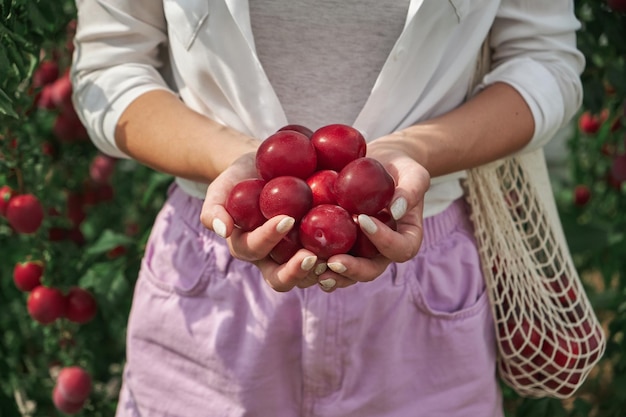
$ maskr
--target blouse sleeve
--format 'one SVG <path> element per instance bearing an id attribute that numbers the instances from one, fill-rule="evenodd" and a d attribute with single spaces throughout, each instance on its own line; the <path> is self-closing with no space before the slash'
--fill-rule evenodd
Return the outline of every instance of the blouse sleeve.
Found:
<path id="1" fill-rule="evenodd" d="M 491 30 L 490 45 L 492 49 L 492 69 L 483 79 L 482 86 L 498 82 L 504 82 L 514 87 L 527 102 L 535 121 L 535 131 L 532 139 L 522 152 L 533 150 L 544 145 L 574 116 L 582 102 L 582 87 L 580 76 L 584 68 L 585 60 L 583 54 L 576 47 L 576 32 L 581 26 L 575 16 L 573 2 L 569 0 L 503 0 Z"/>
<path id="2" fill-rule="evenodd" d="M 167 41 L 165 19 L 163 13 L 162 0 L 77 0 L 77 32 L 74 40 L 75 48 L 71 72 L 74 105 L 94 144 L 103 152 L 116 157 L 128 157 L 117 147 L 114 137 L 115 130 L 119 117 L 129 104 L 140 95 L 148 91 L 158 89 L 169 89 L 160 71 L 164 67 L 162 48 Z"/>

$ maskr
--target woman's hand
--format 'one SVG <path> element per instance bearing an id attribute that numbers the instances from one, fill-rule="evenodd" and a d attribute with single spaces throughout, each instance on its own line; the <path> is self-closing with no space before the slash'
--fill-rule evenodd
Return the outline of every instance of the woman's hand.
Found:
<path id="1" fill-rule="evenodd" d="M 318 284 L 326 291 L 330 292 L 338 288 L 344 288 L 359 282 L 371 281 L 382 274 L 391 262 L 405 262 L 416 255 L 422 243 L 422 219 L 424 194 L 430 185 L 430 177 L 424 168 L 399 150 L 387 145 L 382 141 L 368 144 L 368 155 L 382 163 L 394 178 L 397 187 L 389 210 L 397 221 L 397 231 L 393 230 L 371 216 L 359 215 L 359 225 L 381 253 L 374 259 L 358 258 L 345 254 L 336 255 L 325 261 L 317 258 L 315 254 L 302 248 L 287 263 L 279 264 L 270 258 L 269 253 L 273 248 L 294 226 L 294 219 L 284 215 L 275 216 L 253 231 L 245 232 L 235 227 L 233 220 L 224 207 L 225 202 L 231 189 L 241 180 L 256 177 L 255 154 L 249 153 L 242 156 L 213 181 L 208 188 L 201 215 L 201 222 L 209 229 L 227 239 L 230 251 L 235 258 L 253 263 L 259 268 L 266 282 L 276 291 L 288 291 L 296 287 L 303 288 Z"/>
<path id="2" fill-rule="evenodd" d="M 242 156 L 213 181 L 208 188 L 201 214 L 201 220 L 204 226 L 227 239 L 230 251 L 235 258 L 253 263 L 259 268 L 266 282 L 276 291 L 288 291 L 295 287 L 304 288 L 318 283 L 318 275 L 326 269 L 326 264 L 318 261 L 317 257 L 311 252 L 303 249 L 299 250 L 286 264 L 278 264 L 268 256 L 273 247 L 294 227 L 294 219 L 284 215 L 275 216 L 253 231 L 245 232 L 235 227 L 233 220 L 224 207 L 228 195 L 233 187 L 240 181 L 257 176 L 255 165 L 255 153 L 249 153 Z"/>
<path id="3" fill-rule="evenodd" d="M 330 291 L 360 282 L 370 281 L 381 275 L 391 262 L 406 262 L 417 254 L 422 242 L 423 232 L 422 225 L 424 196 L 430 185 L 430 175 L 424 167 L 408 156 L 400 149 L 393 146 L 392 142 L 381 138 L 368 144 L 367 155 L 381 162 L 396 181 L 396 189 L 389 209 L 397 222 L 397 231 L 393 230 L 374 217 L 363 215 L 359 215 L 359 225 L 381 254 L 374 259 L 359 258 L 344 254 L 332 256 L 327 262 L 328 270 L 319 277 L 322 289 Z"/>

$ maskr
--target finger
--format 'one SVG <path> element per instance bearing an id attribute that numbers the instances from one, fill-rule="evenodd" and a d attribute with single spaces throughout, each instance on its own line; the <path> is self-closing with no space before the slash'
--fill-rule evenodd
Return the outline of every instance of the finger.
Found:
<path id="1" fill-rule="evenodd" d="M 327 266 L 325 261 L 318 260 L 314 268 L 310 270 L 306 278 L 296 285 L 300 288 L 306 288 L 315 285 L 319 285 L 319 276 L 327 270 Z"/>
<path id="2" fill-rule="evenodd" d="M 254 169 L 253 154 L 246 154 L 241 157 L 219 176 L 208 186 L 205 199 L 201 211 L 200 220 L 205 227 L 223 237 L 228 237 L 232 232 L 234 227 L 234 223 L 231 217 L 225 209 L 224 206 L 230 192 L 235 185 L 242 180 L 255 177 L 256 174 Z"/>
<path id="3" fill-rule="evenodd" d="M 357 283 L 356 281 L 348 277 L 336 272 L 329 268 L 325 272 L 318 277 L 318 284 L 323 291 L 328 292 L 332 292 L 338 289 L 346 288 L 353 285 Z"/>
<path id="4" fill-rule="evenodd" d="M 422 216 L 423 210 L 423 202 L 419 202 L 417 206 L 405 214 L 397 223 L 396 231 L 390 228 L 373 216 L 359 215 L 358 220 L 359 226 L 366 236 L 383 256 L 395 262 L 404 262 L 412 258 L 416 255 L 420 248 L 423 236 Z"/>
<path id="5" fill-rule="evenodd" d="M 414 207 L 416 207 L 423 199 L 423 197 L 430 185 L 430 176 L 426 169 L 411 159 L 407 158 L 400 158 L 387 168 L 396 182 L 396 188 L 390 206 L 390 211 L 394 219 L 398 220 Z"/>
<path id="6" fill-rule="evenodd" d="M 371 259 L 367 258 L 360 258 L 342 254 L 334 256 L 329 259 L 328 266 L 329 270 L 335 273 L 331 278 L 341 277 L 341 281 L 337 281 L 339 288 L 351 285 L 357 282 L 368 282 L 373 280 L 382 274 L 391 262 L 389 259 L 381 255 Z M 323 278 L 331 277 L 325 274 Z"/>
<path id="7" fill-rule="evenodd" d="M 261 271 L 265 280 L 272 289 L 279 292 L 284 292 L 292 289 L 297 286 L 309 286 L 316 283 L 311 281 L 310 273 L 315 270 L 317 262 L 317 257 L 311 252 L 304 250 L 300 250 L 288 261 L 283 264 L 279 264 L 268 257 L 255 262 Z"/>
<path id="8" fill-rule="evenodd" d="M 221 237 L 226 238 L 230 236 L 235 228 L 233 219 L 226 210 L 223 205 L 213 204 L 205 200 L 201 211 L 200 218 L 202 224 L 208 229 L 214 232 Z"/>
<path id="9" fill-rule="evenodd" d="M 318 280 L 316 276 L 309 274 L 307 276 L 296 284 L 297 287 L 301 289 L 307 288 L 318 284 Z"/>
<path id="10" fill-rule="evenodd" d="M 233 229 L 232 233 L 228 241 L 230 251 L 236 258 L 247 261 L 254 261 L 262 259 L 268 256 L 271 251 L 293 227 L 295 223 L 295 219 L 285 215 L 279 215 L 270 219 L 254 230 L 247 232 L 237 228 Z"/>

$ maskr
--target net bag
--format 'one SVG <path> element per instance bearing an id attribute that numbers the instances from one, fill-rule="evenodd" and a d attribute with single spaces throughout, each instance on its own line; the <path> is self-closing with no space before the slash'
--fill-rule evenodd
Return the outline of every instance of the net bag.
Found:
<path id="1" fill-rule="evenodd" d="M 570 397 L 580 386 L 603 354 L 606 342 L 603 330 L 587 297 L 569 251 L 556 206 L 542 148 L 528 153 L 507 158 L 469 170 L 464 185 L 470 209 L 490 303 L 494 319 L 498 352 L 498 369 L 501 379 L 521 396 L 565 398 Z M 485 42 L 475 78 L 481 77 L 488 65 L 489 50 Z"/>

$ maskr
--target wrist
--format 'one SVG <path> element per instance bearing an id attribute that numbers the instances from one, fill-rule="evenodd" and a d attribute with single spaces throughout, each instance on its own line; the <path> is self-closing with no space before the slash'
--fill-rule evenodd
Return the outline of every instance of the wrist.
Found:
<path id="1" fill-rule="evenodd" d="M 383 153 L 387 154 L 392 153 L 401 154 L 412 159 L 425 168 L 430 172 L 429 165 L 429 133 L 419 125 L 415 125 L 408 128 L 394 132 L 388 135 L 379 138 L 373 141 L 368 144 L 368 154 L 375 155 Z"/>
<path id="2" fill-rule="evenodd" d="M 196 165 L 203 168 L 206 176 L 209 181 L 213 180 L 242 156 L 246 154 L 254 154 L 261 142 L 257 139 L 251 137 L 229 127 L 210 121 L 210 125 L 203 135 L 202 141 L 204 148 L 202 152 L 196 152 L 192 153 L 192 157 L 196 159 Z"/>

